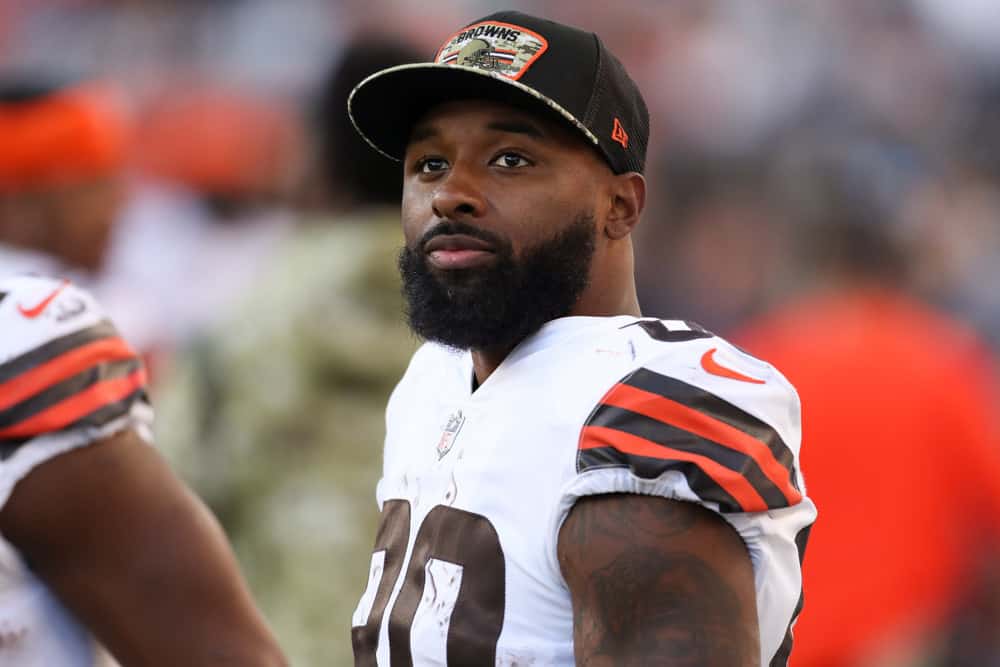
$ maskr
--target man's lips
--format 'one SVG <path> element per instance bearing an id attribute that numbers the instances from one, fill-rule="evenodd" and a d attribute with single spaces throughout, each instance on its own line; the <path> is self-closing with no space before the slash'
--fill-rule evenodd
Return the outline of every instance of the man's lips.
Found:
<path id="1" fill-rule="evenodd" d="M 464 269 L 478 267 L 492 262 L 495 257 L 494 247 L 491 243 L 475 237 L 460 234 L 456 235 L 436 235 L 424 244 L 423 249 L 431 264 L 436 268 L 444 270 Z"/>

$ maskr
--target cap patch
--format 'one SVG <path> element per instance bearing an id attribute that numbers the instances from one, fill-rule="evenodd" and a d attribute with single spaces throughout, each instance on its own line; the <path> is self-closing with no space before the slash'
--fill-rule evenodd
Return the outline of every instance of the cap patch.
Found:
<path id="1" fill-rule="evenodd" d="M 513 80 L 518 80 L 548 47 L 548 41 L 537 33 L 520 26 L 496 21 L 484 21 L 466 27 L 457 32 L 445 42 L 435 58 L 435 63 L 471 67 L 499 74 Z"/>

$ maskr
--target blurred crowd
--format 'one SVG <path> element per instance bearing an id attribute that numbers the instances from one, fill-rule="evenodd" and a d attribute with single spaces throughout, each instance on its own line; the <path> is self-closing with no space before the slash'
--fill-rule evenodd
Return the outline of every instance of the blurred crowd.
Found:
<path id="1" fill-rule="evenodd" d="M 595 30 L 624 62 L 646 96 L 652 116 L 648 205 L 637 243 L 640 299 L 646 315 L 692 319 L 777 363 L 803 395 L 803 471 L 821 513 L 806 558 L 806 603 L 792 664 L 801 667 L 1000 665 L 1000 570 L 990 564 L 1000 540 L 1000 399 L 992 366 L 1000 340 L 1000 14 L 991 0 L 779 0 L 763 3 L 716 0 L 515 0 L 502 4 L 481 0 L 0 0 L 0 273 L 35 271 L 69 276 L 94 291 L 148 361 L 155 381 L 159 445 L 221 517 L 261 604 L 296 665 L 349 664 L 349 618 L 371 557 L 384 401 L 416 344 L 402 323 L 397 278 L 399 167 L 371 152 L 354 134 L 344 110 L 349 89 L 376 68 L 431 57 L 448 30 L 501 7 L 517 8 Z"/>

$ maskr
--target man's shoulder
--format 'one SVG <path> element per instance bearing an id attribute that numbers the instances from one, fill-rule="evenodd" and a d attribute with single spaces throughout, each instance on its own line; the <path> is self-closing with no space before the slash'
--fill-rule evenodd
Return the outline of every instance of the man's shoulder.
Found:
<path id="1" fill-rule="evenodd" d="M 776 367 L 695 323 L 689 321 L 642 318 L 626 324 L 618 329 L 619 335 L 623 336 L 635 359 L 624 381 L 638 385 L 650 382 L 659 385 L 662 392 L 668 384 L 680 391 L 683 386 L 695 388 L 756 410 L 760 402 L 797 402 L 798 398 L 794 388 Z M 656 375 L 664 380 L 653 380 Z"/>
<path id="2" fill-rule="evenodd" d="M 59 341 L 76 335 L 85 337 L 102 332 L 106 334 L 113 330 L 104 313 L 96 301 L 89 293 L 64 279 L 31 275 L 19 275 L 0 279 L 0 366 L 34 350 L 50 345 L 59 345 Z M 80 333 L 95 328 L 90 334 Z"/>
<path id="3" fill-rule="evenodd" d="M 793 505 L 801 499 L 796 464 L 800 441 L 800 407 L 796 391 L 774 367 L 700 327 L 676 321 L 642 319 L 619 329 L 634 357 L 616 379 L 610 382 L 587 418 L 578 443 L 577 473 L 614 469 L 626 470 L 639 479 L 660 479 L 671 469 L 683 473 L 701 501 L 707 500 L 728 512 L 756 511 Z M 744 479 L 746 470 L 753 470 L 754 489 Z"/>
<path id="4" fill-rule="evenodd" d="M 471 390 L 472 374 L 471 353 L 431 342 L 422 342 L 412 355 L 405 371 L 397 386 L 397 394 L 400 390 L 423 392 L 434 386 L 440 391 L 447 385 L 454 385 L 459 382 L 463 387 L 466 379 Z"/>
<path id="5" fill-rule="evenodd" d="M 54 432 L 78 423 L 101 424 L 128 411 L 132 403 L 145 397 L 145 371 L 140 359 L 116 329 L 93 297 L 67 280 L 40 276 L 18 276 L 0 279 L 0 442 L 18 442 L 46 433 Z"/>

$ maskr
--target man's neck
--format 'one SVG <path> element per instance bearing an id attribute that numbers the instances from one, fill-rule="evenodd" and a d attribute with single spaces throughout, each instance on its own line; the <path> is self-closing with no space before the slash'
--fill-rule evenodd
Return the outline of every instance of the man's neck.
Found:
<path id="1" fill-rule="evenodd" d="M 474 349 L 471 353 L 475 379 L 474 384 L 476 388 L 484 383 L 489 376 L 493 373 L 516 346 L 516 345 L 482 349 Z"/>
<path id="2" fill-rule="evenodd" d="M 588 289 L 566 316 L 610 317 L 623 315 L 642 316 L 637 296 L 637 291 L 631 273 L 627 273 L 628 278 L 616 284 L 605 280 L 606 288 L 602 290 Z M 477 386 L 482 384 L 501 364 L 504 360 L 521 341 L 488 348 L 473 349 L 471 353 Z"/>
<path id="3" fill-rule="evenodd" d="M 524 339 L 513 344 L 498 346 L 490 348 L 475 349 L 471 350 L 471 354 L 475 378 L 473 384 L 473 390 L 483 384 L 486 380 L 503 362 L 506 358 Z M 582 313 L 572 312 L 568 316 L 609 317 L 624 315 L 630 315 L 640 317 L 641 313 L 637 301 L 633 308 L 623 309 L 616 312 L 594 312 Z"/>

